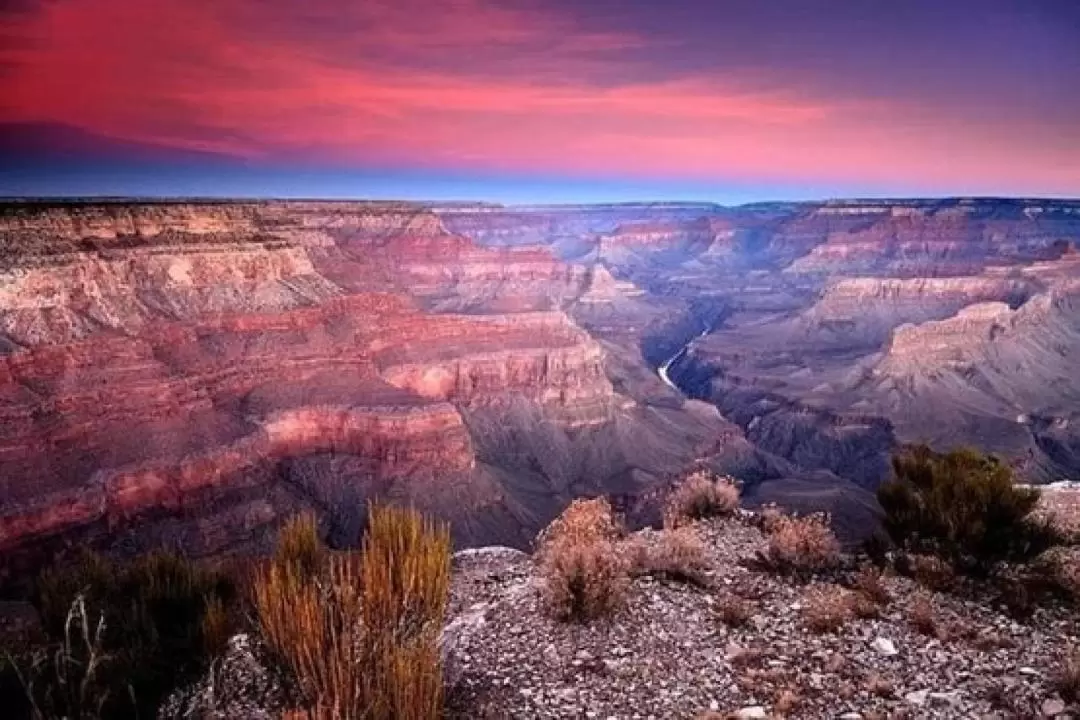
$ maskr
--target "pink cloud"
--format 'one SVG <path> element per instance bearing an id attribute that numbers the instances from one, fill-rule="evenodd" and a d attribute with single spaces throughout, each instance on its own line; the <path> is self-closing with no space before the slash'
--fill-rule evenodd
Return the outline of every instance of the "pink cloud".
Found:
<path id="1" fill-rule="evenodd" d="M 0 120 L 63 122 L 108 136 L 261 158 L 306 156 L 315 161 L 481 167 L 525 171 L 619 174 L 704 179 L 730 177 L 769 179 L 957 182 L 1010 176 L 1050 190 L 1080 191 L 1080 149 L 1047 148 L 1021 128 L 971 129 L 929 109 L 900 104 L 810 96 L 774 77 L 766 90 L 701 74 L 685 74 L 647 81 L 611 81 L 630 60 L 625 51 L 648 49 L 649 39 L 620 33 L 578 33 L 568 18 L 535 10 L 511 9 L 488 0 L 378 0 L 346 5 L 313 0 L 285 20 L 269 14 L 274 5 L 250 0 L 52 0 L 33 14 L 10 16 L 0 35 L 24 39 L 0 50 L 0 64 L 8 68 Z M 505 60 L 512 71 L 483 72 L 476 59 Z"/>

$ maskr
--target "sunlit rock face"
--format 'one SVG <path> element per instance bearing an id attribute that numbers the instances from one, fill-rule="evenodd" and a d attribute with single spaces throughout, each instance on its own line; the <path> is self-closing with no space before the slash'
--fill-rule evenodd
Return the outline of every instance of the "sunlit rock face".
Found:
<path id="1" fill-rule="evenodd" d="M 331 523 L 361 514 L 366 497 L 405 498 L 450 520 L 461 543 L 498 541 L 520 544 L 578 491 L 638 490 L 690 464 L 714 441 L 723 419 L 671 410 L 676 418 L 662 418 L 612 386 L 609 350 L 575 321 L 570 311 L 580 296 L 623 297 L 624 283 L 559 259 L 548 245 L 489 248 L 448 230 L 438 215 L 420 206 L 366 203 L 266 203 L 12 205 L 0 219 L 0 240 L 7 251 L 0 275 L 0 546 L 15 556 L 81 539 L 110 548 L 121 535 L 136 547 L 181 540 L 200 554 L 227 552 L 256 545 L 287 515 L 312 505 Z M 635 350 L 630 360 L 645 387 L 657 382 Z M 641 454 L 646 435 L 658 453 Z"/>
<path id="2" fill-rule="evenodd" d="M 459 543 L 522 544 L 576 494 L 612 493 L 632 519 L 654 519 L 657 490 L 697 462 L 743 478 L 748 499 L 795 499 L 863 519 L 896 444 L 923 438 L 942 446 L 967 443 L 1002 453 L 1031 481 L 1080 472 L 1080 391 L 1077 387 L 1080 203 L 1064 201 L 901 200 L 751 205 L 668 204 L 520 207 L 347 202 L 202 202 L 16 203 L 0 211 L 0 550 L 27 563 L 66 544 L 86 543 L 122 552 L 171 543 L 208 555 L 260 548 L 285 516 L 311 506 L 342 543 L 355 538 L 364 501 L 377 496 L 408 501 L 450 520 Z"/>

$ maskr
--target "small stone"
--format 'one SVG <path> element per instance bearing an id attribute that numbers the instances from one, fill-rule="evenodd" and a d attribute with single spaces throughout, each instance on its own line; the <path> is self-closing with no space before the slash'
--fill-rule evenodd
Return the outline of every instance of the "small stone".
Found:
<path id="1" fill-rule="evenodd" d="M 853 711 L 842 714 L 839 716 L 840 720 L 862 720 L 862 716 L 860 713 Z"/>
<path id="2" fill-rule="evenodd" d="M 742 708 L 736 713 L 736 717 L 742 720 L 748 720 L 763 719 L 767 718 L 767 714 L 765 708 L 761 706 L 752 706 Z"/>
<path id="3" fill-rule="evenodd" d="M 873 641 L 871 645 L 874 650 L 881 655 L 886 657 L 898 655 L 898 651 L 894 643 L 889 638 L 879 637 Z"/>
<path id="4" fill-rule="evenodd" d="M 905 694 L 904 699 L 909 703 L 917 706 L 921 706 L 926 704 L 929 693 L 929 690 L 918 690 L 920 691 L 915 691 Z"/>
<path id="5" fill-rule="evenodd" d="M 1041 674 L 1033 668 L 1024 666 L 1019 668 L 1018 672 L 1023 675 L 1035 676 Z"/>
<path id="6" fill-rule="evenodd" d="M 961 702 L 961 697 L 959 691 L 951 691 L 947 692 L 933 692 L 929 693 L 929 698 L 933 703 L 943 705 L 958 706 Z"/>
<path id="7" fill-rule="evenodd" d="M 553 693 L 556 699 L 564 703 L 572 702 L 577 697 L 577 691 L 573 688 L 563 688 L 557 690 Z"/>
<path id="8" fill-rule="evenodd" d="M 1065 712 L 1066 706 L 1064 702 L 1057 698 L 1051 698 L 1044 701 L 1041 706 L 1042 714 L 1047 717 L 1054 717 Z"/>

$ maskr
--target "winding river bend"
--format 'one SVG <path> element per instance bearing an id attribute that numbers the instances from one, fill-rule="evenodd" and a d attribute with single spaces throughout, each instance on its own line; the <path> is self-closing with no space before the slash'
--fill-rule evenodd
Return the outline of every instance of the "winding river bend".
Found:
<path id="1" fill-rule="evenodd" d="M 669 378 L 669 368 L 682 357 L 688 350 L 691 344 L 697 339 L 708 335 L 712 330 L 712 326 L 706 326 L 700 333 L 689 340 L 673 355 L 656 369 L 658 376 L 664 384 L 676 391 L 682 392 L 680 388 Z"/>

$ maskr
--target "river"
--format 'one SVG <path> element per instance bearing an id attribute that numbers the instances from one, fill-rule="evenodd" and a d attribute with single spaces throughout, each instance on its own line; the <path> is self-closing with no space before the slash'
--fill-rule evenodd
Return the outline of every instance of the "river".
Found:
<path id="1" fill-rule="evenodd" d="M 669 387 L 679 392 L 683 391 L 670 379 L 668 371 L 670 367 L 686 353 L 694 340 L 708 335 L 713 328 L 706 326 L 701 332 L 686 343 L 673 355 L 665 362 L 657 368 L 658 377 Z"/>

